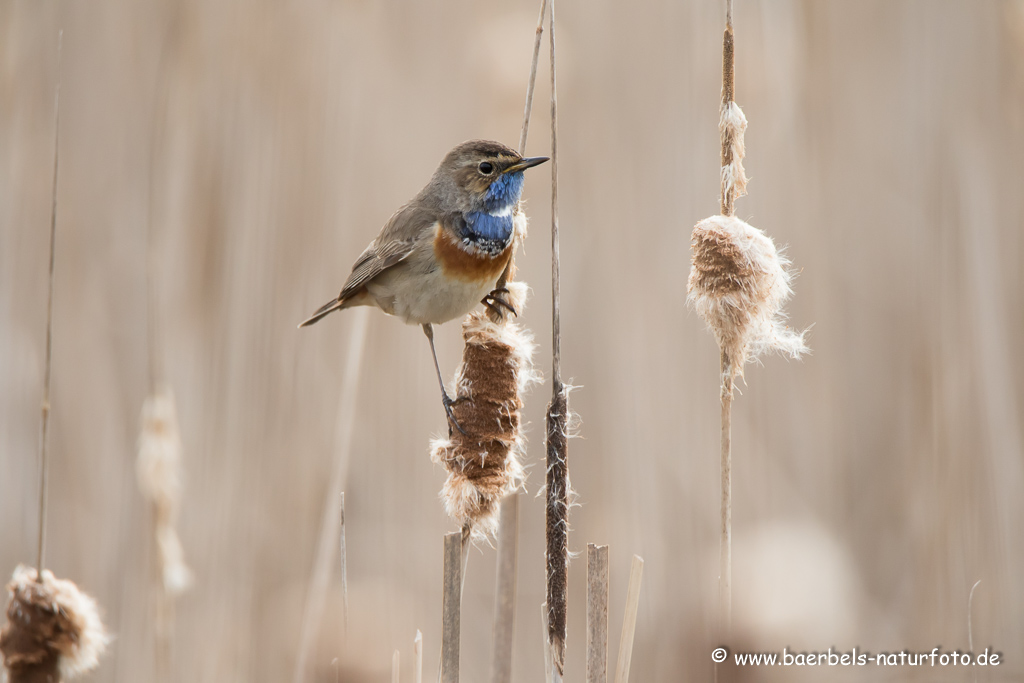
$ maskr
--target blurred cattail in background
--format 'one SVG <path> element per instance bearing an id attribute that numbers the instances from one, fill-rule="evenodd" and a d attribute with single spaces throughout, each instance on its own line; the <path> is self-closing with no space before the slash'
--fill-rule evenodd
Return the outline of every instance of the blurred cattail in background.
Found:
<path id="1" fill-rule="evenodd" d="M 10 683 L 55 683 L 73 678 L 95 668 L 110 639 L 103 626 L 95 600 L 79 590 L 73 582 L 55 578 L 49 570 L 42 570 L 41 580 L 36 569 L 20 565 L 7 586 L 10 597 L 7 612 L 7 622 L 0 634 L 0 652 Z"/>
<path id="2" fill-rule="evenodd" d="M 445 466 L 449 473 L 441 493 L 447 513 L 464 527 L 470 527 L 477 538 L 492 537 L 496 530 L 498 504 L 501 498 L 521 487 L 524 477 L 522 461 L 525 446 L 521 428 L 522 393 L 539 378 L 532 365 L 534 345 L 530 334 L 513 322 L 496 323 L 489 320 L 483 311 L 474 311 L 462 322 L 465 345 L 462 363 L 456 372 L 456 395 L 452 410 L 462 430 L 452 429 L 449 438 L 434 440 L 431 450 L 432 461 Z M 508 282 L 510 303 L 521 312 L 527 286 L 520 282 Z"/>
<path id="3" fill-rule="evenodd" d="M 145 400 L 142 412 L 142 423 L 136 469 L 140 490 L 152 506 L 159 569 L 165 594 L 175 597 L 188 589 L 192 581 L 192 574 L 184 559 L 184 553 L 176 527 L 180 507 L 181 487 L 181 442 L 173 393 L 164 386 Z"/>

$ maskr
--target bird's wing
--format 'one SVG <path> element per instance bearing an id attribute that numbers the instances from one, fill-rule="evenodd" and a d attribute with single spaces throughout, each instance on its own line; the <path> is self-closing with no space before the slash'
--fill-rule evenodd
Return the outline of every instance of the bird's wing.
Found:
<path id="1" fill-rule="evenodd" d="M 337 299 L 343 300 L 355 294 L 368 282 L 386 270 L 398 264 L 410 255 L 419 241 L 430 232 L 437 219 L 437 213 L 427 208 L 410 204 L 401 208 L 392 216 L 376 238 L 355 262 L 351 273 Z"/>

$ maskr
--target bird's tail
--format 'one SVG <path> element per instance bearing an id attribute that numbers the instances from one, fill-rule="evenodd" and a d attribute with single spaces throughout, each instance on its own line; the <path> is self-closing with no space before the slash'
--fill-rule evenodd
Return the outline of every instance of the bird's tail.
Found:
<path id="1" fill-rule="evenodd" d="M 345 300 L 336 299 L 329 302 L 316 311 L 313 315 L 298 325 L 299 328 L 309 326 L 317 322 L 324 317 L 336 310 L 339 310 L 344 307 L 346 302 Z"/>

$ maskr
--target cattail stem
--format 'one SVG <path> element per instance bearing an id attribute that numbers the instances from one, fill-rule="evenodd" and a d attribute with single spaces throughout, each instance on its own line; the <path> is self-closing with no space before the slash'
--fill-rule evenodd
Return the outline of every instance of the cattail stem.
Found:
<path id="1" fill-rule="evenodd" d="M 60 76 L 62 57 L 62 29 L 58 35 L 57 62 L 57 75 L 54 105 L 54 146 L 49 261 L 46 340 L 43 393 L 41 405 L 41 427 L 40 431 L 38 517 L 39 523 L 37 545 L 37 581 L 41 582 L 44 563 L 47 500 L 48 496 L 48 447 L 52 350 L 52 321 L 55 262 L 55 247 L 59 158 L 59 134 L 60 112 L 59 105 L 61 80 Z"/>
<path id="2" fill-rule="evenodd" d="M 608 651 L 609 553 L 607 545 L 588 544 L 587 624 L 586 665 L 586 683 L 608 683 Z"/>
<path id="3" fill-rule="evenodd" d="M 732 507 L 731 468 L 732 463 L 731 452 L 731 409 L 734 395 L 733 388 L 735 371 L 727 351 L 724 348 L 721 352 L 721 373 L 722 378 L 721 397 L 721 528 L 720 551 L 720 624 L 723 635 L 728 636 L 731 630 L 732 576 L 731 547 Z"/>
<path id="4" fill-rule="evenodd" d="M 492 683 L 511 683 L 515 620 L 515 605 L 517 590 L 518 541 L 519 494 L 515 492 L 506 496 L 500 504 L 499 519 L 493 641 L 491 676 Z"/>

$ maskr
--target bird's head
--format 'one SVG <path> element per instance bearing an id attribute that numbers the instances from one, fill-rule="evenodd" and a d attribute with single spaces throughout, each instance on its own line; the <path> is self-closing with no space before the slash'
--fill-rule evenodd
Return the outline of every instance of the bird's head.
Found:
<path id="1" fill-rule="evenodd" d="M 498 142 L 479 140 L 473 140 L 459 145 L 449 152 L 437 170 L 431 184 L 441 196 L 445 208 L 465 212 L 498 212 L 514 206 L 519 200 L 522 192 L 525 170 L 547 161 L 548 157 L 523 157 L 514 150 Z"/>

